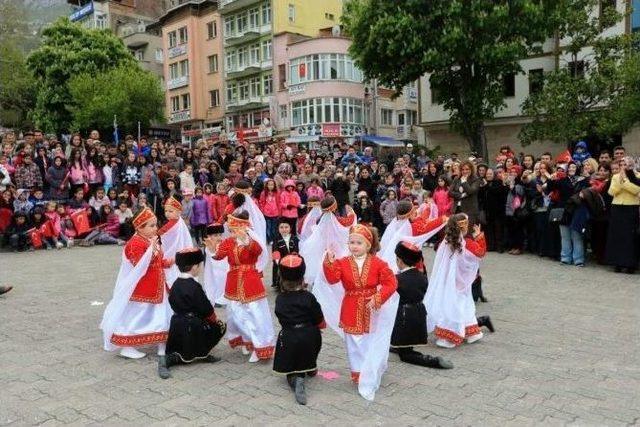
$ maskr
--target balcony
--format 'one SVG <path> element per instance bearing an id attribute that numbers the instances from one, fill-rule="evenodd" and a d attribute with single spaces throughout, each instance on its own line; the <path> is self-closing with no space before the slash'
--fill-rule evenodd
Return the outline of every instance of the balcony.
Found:
<path id="1" fill-rule="evenodd" d="M 259 72 L 262 70 L 268 70 L 272 68 L 272 61 L 264 61 L 262 62 L 255 62 L 251 64 L 244 66 L 232 68 L 225 71 L 225 77 L 231 79 L 235 79 L 245 77 Z"/>
<path id="2" fill-rule="evenodd" d="M 171 124 L 180 122 L 187 121 L 191 119 L 190 110 L 181 110 L 183 111 L 178 111 L 171 113 L 168 122 Z"/>
<path id="3" fill-rule="evenodd" d="M 249 6 L 251 5 L 260 3 L 263 0 L 220 0 L 219 5 L 219 9 L 222 15 L 231 13 Z"/>
<path id="4" fill-rule="evenodd" d="M 182 55 L 187 54 L 187 44 L 181 44 L 183 45 L 178 45 L 173 47 L 173 48 L 168 49 L 168 53 L 167 55 L 169 59 L 171 59 Z"/>
<path id="5" fill-rule="evenodd" d="M 234 111 L 248 109 L 252 109 L 264 107 L 269 105 L 269 96 L 252 96 L 246 99 L 236 100 L 227 100 L 226 106 L 228 111 Z"/>
<path id="6" fill-rule="evenodd" d="M 176 78 L 168 80 L 167 83 L 167 89 L 171 90 L 186 86 L 188 86 L 189 82 L 189 76 L 181 76 Z"/>
<path id="7" fill-rule="evenodd" d="M 133 32 L 123 32 L 121 36 L 124 44 L 130 49 L 138 49 L 149 44 L 151 38 L 156 36 L 147 33 L 143 31 L 135 31 Z"/>

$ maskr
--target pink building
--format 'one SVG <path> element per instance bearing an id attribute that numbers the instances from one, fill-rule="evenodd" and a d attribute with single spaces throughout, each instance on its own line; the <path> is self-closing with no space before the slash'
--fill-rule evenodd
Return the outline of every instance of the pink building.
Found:
<path id="1" fill-rule="evenodd" d="M 276 96 L 272 106 L 271 116 L 274 126 L 282 132 L 290 130 L 289 142 L 311 142 L 323 139 L 344 139 L 351 140 L 365 133 L 369 109 L 362 73 L 353 63 L 348 51 L 351 42 L 348 38 L 338 35 L 332 35 L 331 30 L 322 31 L 318 37 L 311 38 L 289 33 L 282 33 L 274 37 L 274 81 Z"/>

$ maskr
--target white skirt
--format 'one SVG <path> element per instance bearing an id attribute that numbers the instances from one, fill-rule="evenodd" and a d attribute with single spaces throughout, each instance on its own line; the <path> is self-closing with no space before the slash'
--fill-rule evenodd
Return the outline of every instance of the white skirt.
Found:
<path id="1" fill-rule="evenodd" d="M 275 346 L 275 336 L 269 304 L 266 298 L 248 303 L 241 303 L 237 301 L 230 301 L 227 305 L 227 337 L 229 344 L 232 348 L 243 346 L 250 351 L 255 351 L 258 359 L 269 359 L 273 357 Z"/>
<path id="2" fill-rule="evenodd" d="M 168 300 L 166 292 L 165 291 L 163 301 L 159 304 L 146 303 L 130 301 L 126 307 L 115 329 L 111 338 L 111 343 L 116 346 L 121 347 L 131 347 L 162 343 L 166 342 L 172 313 Z"/>

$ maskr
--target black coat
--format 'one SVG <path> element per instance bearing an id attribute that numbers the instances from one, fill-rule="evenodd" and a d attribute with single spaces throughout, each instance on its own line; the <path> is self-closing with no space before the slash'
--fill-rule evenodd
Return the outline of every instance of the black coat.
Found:
<path id="1" fill-rule="evenodd" d="M 317 370 L 316 360 L 321 348 L 322 342 L 320 328 L 324 323 L 324 317 L 320 306 L 313 294 L 305 290 L 283 292 L 277 296 L 275 306 L 275 314 L 282 328 L 278 336 L 274 358 L 273 371 L 284 374 L 309 372 Z"/>
<path id="2" fill-rule="evenodd" d="M 350 185 L 346 180 L 342 178 L 343 179 L 334 179 L 330 185 L 329 184 L 329 189 L 337 201 L 338 207 L 342 208 L 344 206 L 349 203 L 349 199 L 348 194 L 350 190 Z"/>
<path id="3" fill-rule="evenodd" d="M 409 347 L 427 344 L 426 308 L 422 302 L 427 291 L 428 283 L 427 276 L 414 268 L 412 268 L 396 275 L 398 283 L 397 291 L 400 297 L 400 301 L 391 340 L 391 347 Z"/>
<path id="4" fill-rule="evenodd" d="M 496 180 L 488 182 L 484 189 L 484 207 L 487 220 L 492 220 L 504 218 L 505 214 L 505 208 L 507 196 L 509 191 L 509 187 L 504 185 L 502 181 Z"/>
<path id="5" fill-rule="evenodd" d="M 279 252 L 281 258 L 291 254 L 295 254 L 299 253 L 299 240 L 297 236 L 292 234 L 289 241 L 289 246 L 287 247 L 286 243 L 282 237 L 278 234 L 279 237 L 273 242 L 272 247 L 272 252 Z M 274 259 L 272 267 L 272 274 L 273 286 L 278 286 L 280 282 L 279 271 L 279 266 Z"/>
<path id="6" fill-rule="evenodd" d="M 194 278 L 179 278 L 174 282 L 169 295 L 169 302 L 175 314 L 172 316 L 166 350 L 168 354 L 175 354 L 179 356 L 182 362 L 188 363 L 200 358 L 205 358 L 216 344 L 220 341 L 226 330 L 226 326 L 223 322 L 215 320 L 214 309 L 201 286 Z"/>

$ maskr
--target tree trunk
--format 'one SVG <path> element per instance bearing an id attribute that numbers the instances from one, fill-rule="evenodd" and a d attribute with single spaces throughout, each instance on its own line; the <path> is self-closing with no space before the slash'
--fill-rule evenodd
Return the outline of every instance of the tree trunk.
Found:
<path id="1" fill-rule="evenodd" d="M 470 127 L 472 130 L 467 136 L 467 140 L 469 144 L 470 150 L 476 154 L 474 155 L 481 157 L 485 162 L 489 162 L 488 154 L 486 134 L 485 126 L 482 122 Z"/>

